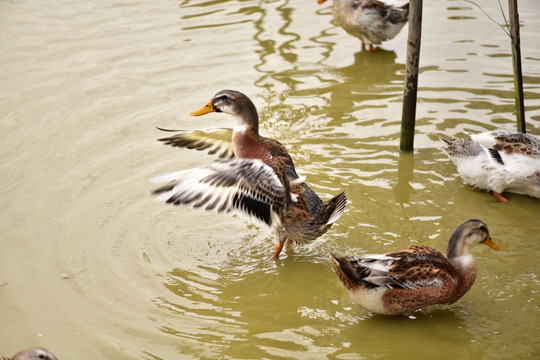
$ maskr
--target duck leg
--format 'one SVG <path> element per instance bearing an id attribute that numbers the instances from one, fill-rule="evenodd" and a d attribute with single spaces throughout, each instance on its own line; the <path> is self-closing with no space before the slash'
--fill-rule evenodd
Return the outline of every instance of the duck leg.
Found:
<path id="1" fill-rule="evenodd" d="M 289 243 L 293 242 L 293 241 L 287 238 L 284 239 L 279 241 L 280 242 L 275 245 L 275 251 L 272 257 L 274 259 L 278 259 L 281 252 L 285 244 L 285 243 Z"/>
<path id="2" fill-rule="evenodd" d="M 272 256 L 273 259 L 278 259 L 281 251 L 284 245 L 285 244 L 280 243 L 276 243 L 278 244 L 275 244 L 275 250 L 273 255 Z"/>
<path id="3" fill-rule="evenodd" d="M 501 202 L 506 202 L 508 201 L 505 197 L 504 198 L 502 194 L 495 191 L 493 191 L 493 194 L 496 198 L 498 200 Z"/>
<path id="4" fill-rule="evenodd" d="M 373 45 L 367 41 L 363 38 L 361 40 L 362 45 L 361 49 L 364 50 L 366 50 L 371 53 L 374 49 Z"/>

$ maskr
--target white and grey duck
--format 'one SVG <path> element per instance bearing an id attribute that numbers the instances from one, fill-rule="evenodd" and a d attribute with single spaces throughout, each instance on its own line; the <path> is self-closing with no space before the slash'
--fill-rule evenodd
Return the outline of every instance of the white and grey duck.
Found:
<path id="1" fill-rule="evenodd" d="M 458 172 L 465 182 L 476 188 L 487 191 L 492 191 L 495 197 L 502 202 L 508 201 L 501 193 L 510 192 L 540 198 L 540 140 L 532 135 L 521 133 L 513 133 L 503 130 L 498 130 L 476 134 L 469 134 L 471 139 L 463 138 L 448 139 L 439 137 L 446 145 L 445 149 L 449 157 L 456 166 Z"/>

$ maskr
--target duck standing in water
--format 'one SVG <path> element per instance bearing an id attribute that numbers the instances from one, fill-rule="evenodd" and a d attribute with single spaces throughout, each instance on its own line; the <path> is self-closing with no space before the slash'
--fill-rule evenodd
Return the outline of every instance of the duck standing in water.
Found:
<path id="1" fill-rule="evenodd" d="M 215 133 L 211 130 L 188 131 L 160 140 L 175 146 L 207 150 L 213 153 L 219 152 L 222 158 L 205 167 L 182 171 L 156 178 L 154 182 L 168 182 L 153 192 L 161 200 L 174 205 L 190 205 L 194 207 L 221 212 L 235 212 L 258 220 L 275 230 L 276 242 L 273 258 L 278 258 L 284 244 L 288 240 L 303 244 L 311 241 L 324 234 L 343 213 L 346 205 L 346 194 L 342 192 L 326 202 L 322 201 L 297 173 L 292 159 L 283 145 L 279 141 L 259 135 L 259 120 L 256 108 L 247 96 L 237 91 L 229 90 L 221 90 L 205 106 L 191 113 L 192 117 L 214 112 L 223 112 L 234 116 L 237 122 L 234 129 L 216 129 Z M 227 150 L 228 145 L 223 135 L 231 133 L 232 152 Z"/>
<path id="2" fill-rule="evenodd" d="M 408 20 L 409 12 L 409 3 L 399 6 L 388 5 L 378 0 L 333 0 L 332 10 L 335 22 L 340 26 L 349 34 L 358 38 L 362 41 L 362 49 L 367 48 L 369 52 L 373 52 L 373 45 L 377 45 L 396 36 Z M 319 5 L 323 3 L 327 0 L 318 0 Z"/>
<path id="3" fill-rule="evenodd" d="M 330 256 L 333 267 L 339 278 L 357 302 L 369 311 L 387 315 L 402 315 L 430 305 L 439 304 L 451 304 L 460 299 L 473 285 L 477 271 L 475 262 L 468 248 L 477 243 L 482 243 L 496 250 L 500 249 L 491 239 L 486 224 L 479 220 L 472 219 L 464 222 L 454 231 L 448 243 L 446 258 L 437 249 L 422 245 L 412 245 L 402 250 L 381 255 L 371 255 L 363 257 L 342 257 Z"/>
<path id="4" fill-rule="evenodd" d="M 461 138 L 446 139 L 439 137 L 447 146 L 445 150 L 452 161 L 456 166 L 458 172 L 465 182 L 474 187 L 487 191 L 492 191 L 495 197 L 503 203 L 508 200 L 501 194 L 505 191 L 540 198 L 540 140 L 531 135 L 520 133 L 513 133 L 503 130 L 490 131 L 477 134 L 469 134 L 471 139 Z"/>
<path id="5" fill-rule="evenodd" d="M 4 357 L 0 357 L 0 360 L 58 360 L 49 350 L 42 348 L 29 348 L 31 349 L 24 350 L 19 352 L 10 358 Z"/>

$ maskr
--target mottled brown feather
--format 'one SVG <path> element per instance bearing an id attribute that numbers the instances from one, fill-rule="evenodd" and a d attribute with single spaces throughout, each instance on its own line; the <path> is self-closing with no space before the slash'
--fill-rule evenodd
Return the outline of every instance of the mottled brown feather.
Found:
<path id="1" fill-rule="evenodd" d="M 496 143 L 493 146 L 494 150 L 501 151 L 507 154 L 517 154 L 517 153 L 534 158 L 540 158 L 540 140 L 530 135 L 521 133 L 502 133 L 502 134 L 495 136 Z"/>

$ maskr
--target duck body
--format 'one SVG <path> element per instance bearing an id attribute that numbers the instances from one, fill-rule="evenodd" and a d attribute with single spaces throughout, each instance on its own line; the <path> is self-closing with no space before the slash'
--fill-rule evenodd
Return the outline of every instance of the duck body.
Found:
<path id="1" fill-rule="evenodd" d="M 447 144 L 446 151 L 449 157 L 456 166 L 459 174 L 467 183 L 477 188 L 488 191 L 492 191 L 497 199 L 503 202 L 508 201 L 502 195 L 504 191 L 540 198 L 540 140 L 533 136 L 521 133 L 513 133 L 503 130 L 498 130 L 476 134 L 470 134 L 470 139 L 455 138 L 449 139 L 440 138 Z"/>
<path id="2" fill-rule="evenodd" d="M 470 139 L 460 138 L 454 138 L 450 140 L 440 137 L 447 145 L 446 151 L 449 157 L 456 167 L 458 172 L 465 182 L 474 187 L 486 191 L 492 191 L 489 185 L 488 180 L 490 172 L 494 170 L 494 166 L 491 162 L 488 156 L 478 144 Z"/>
<path id="3" fill-rule="evenodd" d="M 333 0 L 332 11 L 335 22 L 345 30 L 349 34 L 358 38 L 362 41 L 363 47 L 368 46 L 368 51 L 373 51 L 373 45 L 377 45 L 396 36 L 408 20 L 409 10 L 409 3 L 399 6 L 389 5 L 377 0 Z M 323 3 L 327 0 L 318 0 L 319 4 Z"/>
<path id="4" fill-rule="evenodd" d="M 361 257 L 350 256 L 342 257 L 330 256 L 334 270 L 341 281 L 360 305 L 372 312 L 388 315 L 403 315 L 430 305 L 441 304 L 451 304 L 460 299 L 472 286 L 476 276 L 477 268 L 469 249 L 472 244 L 483 243 L 498 251 L 498 247 L 490 238 L 487 226 L 479 220 L 472 219 L 464 222 L 456 229 L 449 240 L 446 257 L 435 248 L 422 245 L 413 245 L 402 250 L 384 254 Z"/>
<path id="5" fill-rule="evenodd" d="M 250 216 L 264 223 L 274 230 L 276 237 L 276 247 L 273 257 L 278 258 L 284 243 L 289 240 L 302 244 L 312 241 L 326 232 L 345 210 L 346 196 L 343 192 L 324 203 L 297 173 L 292 159 L 283 145 L 276 140 L 260 135 L 258 129 L 259 121 L 256 109 L 250 99 L 242 93 L 231 90 L 224 90 L 219 92 L 202 108 L 191 113 L 196 117 L 212 112 L 223 112 L 234 116 L 237 122 L 231 133 L 232 158 L 220 160 L 204 168 L 181 172 L 158 178 L 158 182 L 170 182 L 154 192 L 160 200 L 177 205 L 187 204 L 208 210 L 231 211 Z M 188 131 L 160 140 L 173 145 L 190 147 L 202 150 L 210 149 L 226 156 L 229 152 L 221 148 L 210 145 L 215 137 L 207 130 L 199 137 Z M 207 179 L 230 179 L 216 183 Z M 221 142 L 222 147 L 228 146 Z"/>

